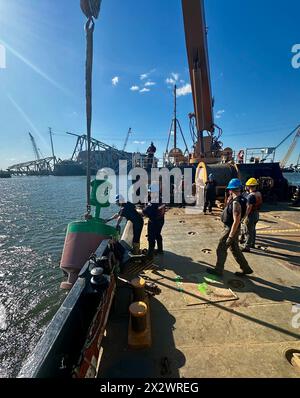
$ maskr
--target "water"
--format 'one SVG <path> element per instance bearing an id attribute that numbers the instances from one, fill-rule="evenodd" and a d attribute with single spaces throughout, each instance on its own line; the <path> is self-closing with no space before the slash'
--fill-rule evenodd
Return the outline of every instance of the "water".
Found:
<path id="1" fill-rule="evenodd" d="M 0 180 L 0 377 L 16 377 L 25 359 L 35 346 L 45 329 L 64 299 L 66 294 L 59 289 L 63 276 L 59 266 L 67 224 L 71 221 L 81 219 L 85 211 L 85 197 L 86 181 L 84 177 L 22 177 Z M 108 217 L 114 209 L 103 209 L 103 217 Z"/>
<path id="2" fill-rule="evenodd" d="M 283 174 L 284 176 L 288 181 L 290 185 L 299 185 L 300 187 L 300 172 L 295 172 L 297 173 L 285 173 Z"/>

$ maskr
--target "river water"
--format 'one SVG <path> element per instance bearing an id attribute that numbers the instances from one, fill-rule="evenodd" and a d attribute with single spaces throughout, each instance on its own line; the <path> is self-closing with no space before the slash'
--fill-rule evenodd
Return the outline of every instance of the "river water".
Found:
<path id="1" fill-rule="evenodd" d="M 300 186 L 300 172 L 296 172 L 298 173 L 285 173 L 283 174 L 285 178 L 290 182 L 288 183 L 292 185 L 296 185 Z"/>
<path id="2" fill-rule="evenodd" d="M 85 199 L 86 179 L 82 177 L 54 177 L 24 177 L 8 179 L 0 179 L 0 377 L 15 377 L 20 369 L 24 360 L 32 350 L 48 324 L 64 299 L 66 293 L 60 291 L 59 286 L 63 276 L 59 266 L 67 224 L 71 221 L 81 219 L 85 211 Z M 104 209 L 104 218 L 111 214 L 113 209 Z"/>
<path id="3" fill-rule="evenodd" d="M 24 360 L 32 350 L 48 324 L 64 299 L 65 293 L 58 288 L 63 277 L 59 265 L 66 229 L 68 223 L 81 218 L 85 211 L 85 197 L 86 181 L 84 177 L 22 177 L 9 179 L 0 179 L 0 377 L 15 377 L 20 369 Z M 300 184 L 300 174 L 286 174 L 291 183 Z M 103 210 L 104 217 L 108 217 L 115 209 L 110 208 Z"/>

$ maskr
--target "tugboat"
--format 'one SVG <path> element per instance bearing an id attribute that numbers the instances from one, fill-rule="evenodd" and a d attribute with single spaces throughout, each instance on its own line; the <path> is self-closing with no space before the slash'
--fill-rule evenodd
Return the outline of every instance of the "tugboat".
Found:
<path id="1" fill-rule="evenodd" d="M 116 289 L 117 281 L 127 284 L 129 282 L 119 276 L 130 261 L 130 252 L 132 245 L 132 224 L 128 221 L 120 242 L 118 231 L 105 225 L 100 217 L 100 209 L 105 206 L 98 197 L 97 191 L 105 181 L 101 180 L 91 183 L 90 154 L 91 128 L 91 92 L 94 19 L 98 18 L 101 0 L 81 0 L 81 7 L 88 20 L 86 25 L 87 45 L 86 80 L 88 152 L 87 173 L 87 213 L 84 221 L 71 223 L 68 228 L 61 267 L 68 273 L 68 281 L 63 284 L 63 288 L 71 289 L 66 299 L 58 311 L 31 355 L 21 370 L 19 377 L 28 378 L 44 377 L 77 378 L 99 378 L 101 357 L 101 344 Z M 187 46 L 193 93 L 196 124 L 196 135 L 195 150 L 189 160 L 190 165 L 197 168 L 195 178 L 198 190 L 198 195 L 204 197 L 204 188 L 208 174 L 213 173 L 218 180 L 217 195 L 224 198 L 225 189 L 230 179 L 240 176 L 244 181 L 249 173 L 262 177 L 272 178 L 278 196 L 285 184 L 279 164 L 237 165 L 231 162 L 221 163 L 222 157 L 227 157 L 229 151 L 222 151 L 218 139 L 214 134 L 216 126 L 213 121 L 213 102 L 211 94 L 203 1 L 195 0 L 182 0 Z M 147 305 L 139 302 L 137 306 L 131 308 L 131 328 L 142 332 L 143 337 L 151 336 L 151 330 L 147 329 Z M 162 339 L 164 328 L 169 325 L 174 329 L 172 316 L 167 317 L 166 309 L 158 330 L 160 346 L 158 351 L 159 355 L 166 341 Z M 170 375 L 168 357 L 162 357 L 161 375 Z M 179 356 L 180 352 L 173 350 L 176 356 L 174 362 L 184 363 L 184 358 Z M 181 256 L 179 262 L 182 268 L 186 268 L 186 257 Z M 176 293 L 182 293 L 181 289 L 172 286 L 172 298 Z M 176 228 L 183 230 L 184 222 L 180 227 L 176 226 L 172 232 L 172 242 Z M 91 205 L 96 207 L 95 217 L 91 216 Z M 130 336 L 130 343 L 134 348 L 137 341 Z M 176 284 L 181 285 L 181 276 L 176 276 Z M 146 372 L 147 368 L 143 369 L 141 358 L 138 367 Z M 199 257 L 199 241 L 197 237 L 197 256 Z M 231 318 L 236 310 L 229 309 Z M 120 356 L 123 352 L 117 349 L 116 356 Z M 189 238 L 197 234 L 188 231 Z M 172 305 L 177 308 L 177 303 L 172 299 Z M 190 322 L 185 322 L 184 327 L 188 327 Z M 123 372 L 127 370 L 125 366 L 121 366 Z M 209 134 L 204 138 L 204 132 Z M 204 60 L 201 64 L 199 57 Z M 136 290 L 141 290 L 139 285 Z M 107 358 L 111 358 L 110 352 Z"/>

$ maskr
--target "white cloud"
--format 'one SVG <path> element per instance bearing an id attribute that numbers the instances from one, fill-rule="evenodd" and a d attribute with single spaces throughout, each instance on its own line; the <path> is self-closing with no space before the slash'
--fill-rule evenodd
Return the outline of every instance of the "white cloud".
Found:
<path id="1" fill-rule="evenodd" d="M 172 72 L 170 77 L 167 78 L 165 82 L 169 85 L 174 85 L 178 82 L 179 78 L 179 73 L 174 73 Z"/>
<path id="2" fill-rule="evenodd" d="M 169 85 L 175 85 L 176 83 L 176 81 L 172 78 L 167 78 L 165 82 Z"/>
<path id="3" fill-rule="evenodd" d="M 152 74 L 156 71 L 156 69 L 152 69 L 151 71 L 140 75 L 140 80 L 144 80 L 146 79 Z"/>
<path id="4" fill-rule="evenodd" d="M 131 87 L 130 90 L 133 91 L 139 91 L 140 88 L 138 88 L 140 87 L 135 85 Z"/>
<path id="5" fill-rule="evenodd" d="M 148 92 L 152 91 L 151 90 L 145 87 L 145 89 L 144 87 L 141 91 L 140 89 L 140 93 Z"/>
<path id="6" fill-rule="evenodd" d="M 119 77 L 118 76 L 114 76 L 116 77 L 112 78 L 112 83 L 114 86 L 118 86 L 117 85 L 119 82 Z"/>
<path id="7" fill-rule="evenodd" d="M 134 141 L 134 144 L 138 144 L 143 145 L 147 142 L 143 141 Z"/>
<path id="8" fill-rule="evenodd" d="M 149 81 L 145 83 L 145 87 L 149 87 L 157 85 L 155 84 L 157 83 L 150 81 Z"/>
<path id="9" fill-rule="evenodd" d="M 219 110 L 216 114 L 216 116 L 215 114 L 216 119 L 220 119 L 223 115 L 225 112 L 225 110 Z"/>
<path id="10" fill-rule="evenodd" d="M 187 84 L 177 89 L 177 95 L 178 97 L 187 95 L 192 93 L 192 91 L 191 84 Z"/>

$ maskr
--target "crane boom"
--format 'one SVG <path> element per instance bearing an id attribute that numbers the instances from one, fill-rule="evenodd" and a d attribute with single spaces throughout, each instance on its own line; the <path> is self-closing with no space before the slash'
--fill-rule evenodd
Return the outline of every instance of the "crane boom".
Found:
<path id="1" fill-rule="evenodd" d="M 40 160 L 40 157 L 38 149 L 34 138 L 30 132 L 29 133 L 30 139 L 32 144 L 34 153 L 36 158 L 36 160 Z"/>
<path id="2" fill-rule="evenodd" d="M 126 137 L 124 145 L 122 151 L 124 152 L 127 146 L 130 134 L 132 134 L 132 130 L 130 127 Z"/>
<path id="3" fill-rule="evenodd" d="M 298 127 L 298 129 L 294 138 L 285 156 L 281 162 L 281 166 L 282 168 L 286 167 L 287 164 L 297 144 L 298 140 L 300 136 L 300 127 Z"/>
<path id="4" fill-rule="evenodd" d="M 207 39 L 207 33 L 203 0 L 182 0 L 182 4 L 188 60 L 193 98 L 195 113 L 197 132 L 198 130 L 198 141 L 200 140 L 201 153 L 203 154 L 203 132 L 206 131 L 212 136 L 214 132 L 213 103 L 210 76 Z"/>

